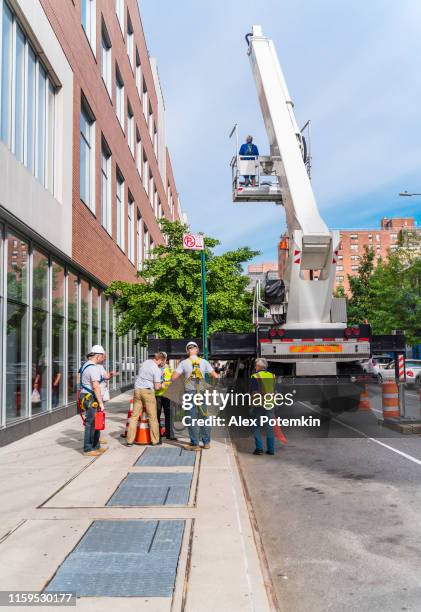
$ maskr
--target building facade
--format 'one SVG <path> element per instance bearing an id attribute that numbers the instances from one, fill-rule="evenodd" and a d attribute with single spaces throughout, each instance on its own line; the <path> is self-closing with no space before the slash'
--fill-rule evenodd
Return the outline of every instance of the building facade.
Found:
<path id="1" fill-rule="evenodd" d="M 264 262 L 256 264 L 248 264 L 247 275 L 249 277 L 249 281 L 248 290 L 253 291 L 258 281 L 263 282 L 265 278 L 267 272 L 271 272 L 278 273 L 278 267 L 276 262 Z"/>
<path id="2" fill-rule="evenodd" d="M 165 139 L 165 109 L 156 62 L 149 57 L 136 0 L 0 0 L 0 437 L 0 445 L 74 413 L 77 389 L 76 374 L 91 344 L 102 343 L 107 350 L 107 369 L 120 371 L 111 384 L 114 392 L 132 385 L 136 364 L 145 352 L 136 345 L 134 336 L 118 337 L 112 299 L 103 293 L 112 280 L 137 281 L 152 247 L 164 242 L 158 222 L 162 216 L 172 220 L 183 218 Z"/>

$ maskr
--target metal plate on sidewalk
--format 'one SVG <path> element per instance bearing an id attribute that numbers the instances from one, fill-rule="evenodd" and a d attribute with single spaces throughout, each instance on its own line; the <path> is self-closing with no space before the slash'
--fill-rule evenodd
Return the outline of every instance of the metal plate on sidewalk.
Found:
<path id="1" fill-rule="evenodd" d="M 196 453 L 179 447 L 163 447 L 155 448 L 148 447 L 142 454 L 135 464 L 135 466 L 166 467 L 193 466 L 195 462 Z"/>
<path id="2" fill-rule="evenodd" d="M 138 506 L 187 505 L 192 477 L 192 473 L 139 473 L 129 473 L 119 486 L 114 494 L 108 502 L 106 506 Z"/>
<path id="3" fill-rule="evenodd" d="M 179 555 L 185 524 L 184 520 L 145 521 L 139 520 L 99 521 L 94 522 L 76 547 L 59 568 L 55 576 L 46 588 L 46 592 L 76 592 L 77 596 L 130 597 L 171 597 L 173 592 Z"/>

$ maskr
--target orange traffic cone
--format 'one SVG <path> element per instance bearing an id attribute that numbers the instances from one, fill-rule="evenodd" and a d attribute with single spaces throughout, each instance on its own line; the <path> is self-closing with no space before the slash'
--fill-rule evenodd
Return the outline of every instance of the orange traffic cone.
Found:
<path id="1" fill-rule="evenodd" d="M 136 444 L 142 445 L 146 445 L 151 443 L 151 439 L 149 427 L 149 423 L 148 418 L 146 412 L 143 412 L 140 419 L 138 423 L 136 436 L 134 442 Z"/>
<path id="2" fill-rule="evenodd" d="M 130 419 L 133 411 L 132 409 L 133 399 L 131 399 L 130 402 L 130 407 L 128 412 L 126 424 L 124 433 L 120 434 L 121 439 L 122 438 L 126 438 L 127 436 L 128 428 Z"/>
<path id="3" fill-rule="evenodd" d="M 367 385 L 365 385 L 364 390 L 365 391 L 362 391 L 360 395 L 360 399 L 358 407 L 358 411 L 370 411 L 371 409 L 370 400 Z"/>

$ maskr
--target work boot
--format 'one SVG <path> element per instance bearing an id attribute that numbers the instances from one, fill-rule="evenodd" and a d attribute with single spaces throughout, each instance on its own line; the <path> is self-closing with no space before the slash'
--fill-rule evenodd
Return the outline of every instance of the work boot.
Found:
<path id="1" fill-rule="evenodd" d="M 203 446 L 204 449 L 210 449 L 210 443 L 204 443 Z"/>
<path id="2" fill-rule="evenodd" d="M 101 437 L 99 441 L 100 444 L 103 445 L 107 444 L 108 442 L 106 438 L 105 437 Z"/>
<path id="3" fill-rule="evenodd" d="M 255 449 L 253 453 L 255 455 L 261 455 L 263 454 L 263 450 L 261 450 Z"/>
<path id="4" fill-rule="evenodd" d="M 271 450 L 267 450 L 266 453 L 266 454 L 271 455 L 275 455 L 275 452 Z"/>
<path id="5" fill-rule="evenodd" d="M 89 451 L 84 451 L 84 456 L 95 456 L 93 457 L 100 456 L 102 454 L 99 450 L 93 450 Z"/>
<path id="6" fill-rule="evenodd" d="M 195 451 L 200 451 L 201 449 L 202 448 L 198 445 L 190 445 L 186 447 L 185 446 L 186 450 Z"/>
<path id="7" fill-rule="evenodd" d="M 101 447 L 97 449 L 94 449 L 101 454 L 107 451 L 109 449 L 106 447 Z"/>

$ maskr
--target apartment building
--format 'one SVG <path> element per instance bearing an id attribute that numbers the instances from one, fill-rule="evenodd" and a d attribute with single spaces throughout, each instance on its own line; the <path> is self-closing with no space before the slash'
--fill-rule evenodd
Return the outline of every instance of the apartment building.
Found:
<path id="1" fill-rule="evenodd" d="M 360 264 L 360 260 L 365 248 L 373 249 L 376 258 L 386 258 L 389 251 L 394 251 L 398 246 L 399 235 L 403 231 L 418 231 L 415 225 L 414 218 L 394 218 L 381 218 L 379 229 L 369 230 L 365 229 L 351 230 L 340 230 L 340 247 L 337 261 L 335 283 L 335 288 L 342 285 L 347 292 L 349 288 L 348 275 L 356 275 Z"/>
<path id="2" fill-rule="evenodd" d="M 403 231 L 405 236 L 412 231 L 417 233 L 421 232 L 415 225 L 415 220 L 411 217 L 396 217 L 386 218 L 381 219 L 379 229 L 370 229 L 340 230 L 340 242 L 338 254 L 334 287 L 343 286 L 347 293 L 349 289 L 348 275 L 357 275 L 361 258 L 366 247 L 373 250 L 376 256 L 376 262 L 379 257 L 386 258 L 389 252 L 398 248 L 399 238 Z M 283 235 L 278 246 L 278 266 L 280 277 L 284 274 L 288 249 L 288 241 L 286 235 Z"/>
<path id="3" fill-rule="evenodd" d="M 165 139 L 165 108 L 156 61 L 149 58 L 137 0 L 0 0 L 0 437 L 1 445 L 74 413 L 77 371 L 90 345 L 99 342 L 107 348 L 108 368 L 121 372 L 111 385 L 114 392 L 132 385 L 136 364 L 143 355 L 131 333 L 123 338 L 116 336 L 116 318 L 112 300 L 103 293 L 112 280 L 136 281 L 154 245 L 164 242 L 158 223 L 162 216 L 172 219 L 183 218 Z"/>

